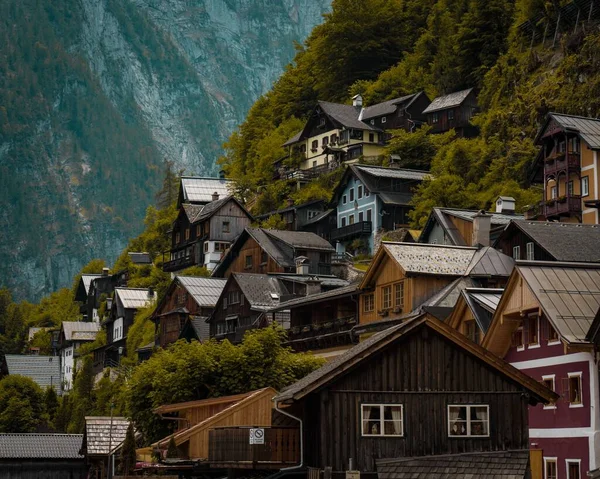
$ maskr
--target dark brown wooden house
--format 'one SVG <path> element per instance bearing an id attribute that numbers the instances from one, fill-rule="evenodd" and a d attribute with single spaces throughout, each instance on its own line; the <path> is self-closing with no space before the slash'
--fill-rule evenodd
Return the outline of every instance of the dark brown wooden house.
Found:
<path id="1" fill-rule="evenodd" d="M 226 253 L 221 262 L 213 271 L 213 277 L 228 277 L 233 273 L 238 272 L 263 274 L 268 273 L 290 273 L 301 272 L 305 274 L 312 274 L 327 275 L 331 274 L 331 257 L 335 250 L 327 240 L 313 233 L 292 231 L 284 231 L 259 228 L 246 228 L 240 236 Z M 298 266 L 297 258 L 302 258 L 302 268 Z"/>
<path id="2" fill-rule="evenodd" d="M 212 313 L 226 283 L 225 279 L 184 276 L 175 276 L 162 300 L 153 314 L 152 318 L 156 325 L 157 344 L 163 348 L 179 339 L 184 327 L 189 320 L 195 320 L 196 325 L 206 324 L 206 320 Z M 199 340 L 207 340 L 209 336 L 208 325 L 198 331 L 194 328 L 194 332 Z"/>
<path id="3" fill-rule="evenodd" d="M 470 453 L 520 451 L 507 464 L 519 465 L 518 469 L 528 470 L 528 405 L 555 402 L 558 395 L 467 339 L 463 335 L 436 319 L 424 314 L 372 336 L 318 370 L 305 377 L 275 397 L 276 407 L 282 408 L 302 422 L 304 455 L 301 459 L 303 466 L 320 469 L 331 468 L 333 477 L 341 477 L 350 469 L 360 472 L 363 477 L 377 477 L 378 460 L 426 457 L 432 462 L 442 456 Z"/>
<path id="4" fill-rule="evenodd" d="M 463 137 L 475 136 L 477 130 L 470 122 L 472 118 L 478 110 L 477 97 L 474 88 L 452 93 L 435 98 L 427 107 L 423 112 L 427 117 L 427 122 L 432 128 L 431 133 L 444 133 L 454 128 L 458 136 Z"/>
<path id="5" fill-rule="evenodd" d="M 286 225 L 285 229 L 291 231 L 303 231 L 303 226 L 309 222 L 314 218 L 322 214 L 325 208 L 325 202 L 322 200 L 313 200 L 296 206 L 290 198 L 287 207 L 282 209 L 276 210 L 256 217 L 256 220 L 261 222 L 267 220 L 274 215 L 279 215 Z"/>
<path id="6" fill-rule="evenodd" d="M 370 125 L 383 130 L 400 129 L 410 132 L 427 121 L 426 115 L 422 112 L 430 105 L 431 101 L 423 91 L 416 93 L 389 100 L 370 106 L 364 107 L 359 116 L 360 120 Z"/>

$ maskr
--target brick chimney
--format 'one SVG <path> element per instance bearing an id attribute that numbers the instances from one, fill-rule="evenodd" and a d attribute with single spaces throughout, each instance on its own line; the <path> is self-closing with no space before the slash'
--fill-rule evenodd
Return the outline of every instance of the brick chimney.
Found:
<path id="1" fill-rule="evenodd" d="M 490 246 L 491 215 L 487 214 L 484 210 L 481 210 L 474 216 L 473 221 L 472 246 Z"/>
<path id="2" fill-rule="evenodd" d="M 215 191 L 214 193 L 213 191 L 212 197 L 212 201 L 215 201 L 219 200 L 219 193 Z"/>

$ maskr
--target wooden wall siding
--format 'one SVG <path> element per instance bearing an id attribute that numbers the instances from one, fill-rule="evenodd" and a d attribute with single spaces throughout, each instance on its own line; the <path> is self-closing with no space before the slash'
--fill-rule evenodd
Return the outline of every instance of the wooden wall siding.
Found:
<path id="1" fill-rule="evenodd" d="M 421 275 L 423 276 L 415 276 L 410 278 L 411 287 L 408 289 L 411 293 L 409 297 L 411 298 L 408 308 L 404 307 L 406 312 L 411 311 L 433 296 L 440 291 L 446 286 L 456 279 L 455 277 L 438 276 Z"/>
<path id="2" fill-rule="evenodd" d="M 506 255 L 513 258 L 513 248 L 516 246 L 520 246 L 521 259 L 527 259 L 527 243 L 532 242 L 532 241 L 529 237 L 519 230 L 517 230 L 518 232 L 503 240 L 499 245 L 499 249 Z M 553 261 L 556 259 L 551 255 L 549 254 L 540 247 L 534 243 L 534 260 L 539 261 Z"/>
<path id="3" fill-rule="evenodd" d="M 189 428 L 211 417 L 229 407 L 237 401 L 233 401 L 231 402 L 227 402 L 205 406 L 194 407 L 184 410 L 180 413 L 180 417 L 184 418 L 186 421 L 178 421 L 178 432 Z"/>
<path id="4" fill-rule="evenodd" d="M 460 218 L 458 218 L 452 215 L 448 215 L 448 217 L 453 224 L 458 230 L 460 234 L 464 240 L 467 246 L 471 246 L 472 242 L 473 227 L 473 223 Z"/>
<path id="5" fill-rule="evenodd" d="M 238 284 L 233 280 L 225 288 L 215 310 L 210 322 L 210 333 L 211 337 L 215 337 L 217 333 L 217 323 L 221 322 L 225 322 L 225 318 L 230 315 L 238 315 L 239 319 L 251 317 L 257 317 L 260 313 L 251 310 L 251 305 L 245 296 L 242 301 L 243 293 Z M 233 291 L 239 291 L 240 302 L 231 304 L 227 301 L 227 308 L 223 308 L 223 298 L 229 298 L 229 293 Z M 233 342 L 235 333 L 230 336 L 228 334 L 227 338 Z M 223 339 L 220 335 L 219 338 Z"/>
<path id="6" fill-rule="evenodd" d="M 505 304 L 504 311 L 506 313 L 520 312 L 526 310 L 539 309 L 539 304 L 527 284 L 520 277 L 517 279 L 517 283 L 508 293 L 508 297 Z"/>
<path id="7" fill-rule="evenodd" d="M 261 257 L 262 249 L 256 241 L 252 238 L 248 238 L 236 257 L 225 272 L 224 277 L 228 278 L 232 272 L 249 273 L 257 273 L 261 274 L 268 273 L 281 273 L 286 272 L 283 267 L 279 266 L 269 255 L 266 265 L 261 263 Z M 246 255 L 252 255 L 252 265 L 250 268 L 246 268 Z"/>
<path id="8" fill-rule="evenodd" d="M 233 201 L 231 201 L 219 210 L 210 220 L 210 240 L 232 242 L 240 235 L 245 228 L 251 226 L 251 221 L 243 210 Z M 229 232 L 223 232 L 223 221 L 229 221 Z"/>
<path id="9" fill-rule="evenodd" d="M 528 449 L 528 401 L 522 387 L 511 381 L 436 333 L 421 329 L 376 355 L 370 360 L 321 391 L 312 395 L 305 401 L 306 451 L 306 466 L 321 467 L 332 466 L 334 471 L 346 470 L 349 458 L 353 458 L 356 468 L 364 472 L 375 472 L 375 459 L 469 452 L 473 451 Z M 360 408 L 361 403 L 403 404 L 404 438 L 361 437 Z M 447 409 L 448 404 L 489 404 L 490 437 L 486 438 L 448 438 Z"/>
<path id="10" fill-rule="evenodd" d="M 56 460 L 52 461 L 46 460 L 12 460 L 2 459 L 0 462 L 0 479 L 83 479 L 88 477 L 87 472 L 88 468 L 83 459 L 77 460 Z"/>

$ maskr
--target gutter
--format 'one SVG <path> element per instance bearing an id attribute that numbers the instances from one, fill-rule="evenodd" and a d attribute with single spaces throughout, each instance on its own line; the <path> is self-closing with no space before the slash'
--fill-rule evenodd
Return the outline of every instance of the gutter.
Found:
<path id="1" fill-rule="evenodd" d="M 279 409 L 279 405 L 278 400 L 274 398 L 274 409 L 278 412 L 290 418 L 299 422 L 300 428 L 300 464 L 298 465 L 280 469 L 280 472 L 285 471 L 290 471 L 302 469 L 304 466 L 304 459 L 303 436 L 303 423 L 302 419 L 292 415 L 289 413 Z"/>

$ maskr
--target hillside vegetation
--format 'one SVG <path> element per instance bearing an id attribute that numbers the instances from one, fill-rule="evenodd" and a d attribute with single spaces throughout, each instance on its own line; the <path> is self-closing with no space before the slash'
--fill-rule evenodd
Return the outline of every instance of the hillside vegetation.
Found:
<path id="1" fill-rule="evenodd" d="M 527 185 L 528 170 L 538 151 L 532 141 L 542 120 L 550 110 L 596 117 L 600 114 L 600 29 L 592 25 L 561 31 L 554 49 L 551 41 L 531 47 L 529 39 L 519 36 L 517 26 L 526 19 L 542 14 L 545 21 L 556 21 L 559 7 L 566 2 L 537 0 L 368 0 L 362 1 L 334 0 L 332 11 L 299 49 L 294 61 L 269 92 L 255 103 L 245 121 L 226 143 L 226 154 L 220 160 L 229 176 L 236 181 L 239 192 L 250 198 L 257 196 L 256 209 L 260 212 L 282 205 L 288 195 L 296 199 L 328 198 L 332 189 L 312 186 L 310 192 L 295 192 L 286 182 L 272 182 L 272 162 L 287 153 L 280 145 L 297 131 L 317 100 L 348 102 L 352 95 L 361 92 L 367 105 L 422 90 L 432 97 L 470 87 L 478 88 L 481 111 L 474 121 L 481 134 L 473 139 L 442 138 L 433 141 L 424 135 L 411 138 L 399 131 L 388 150 L 410 159 L 406 165 L 432 169 L 435 179 L 422 185 L 414 199 L 415 209 L 412 219 L 415 227 L 422 226 L 432 206 L 488 208 L 499 194 L 515 196 L 518 209 L 540 199 L 540 191 Z"/>

